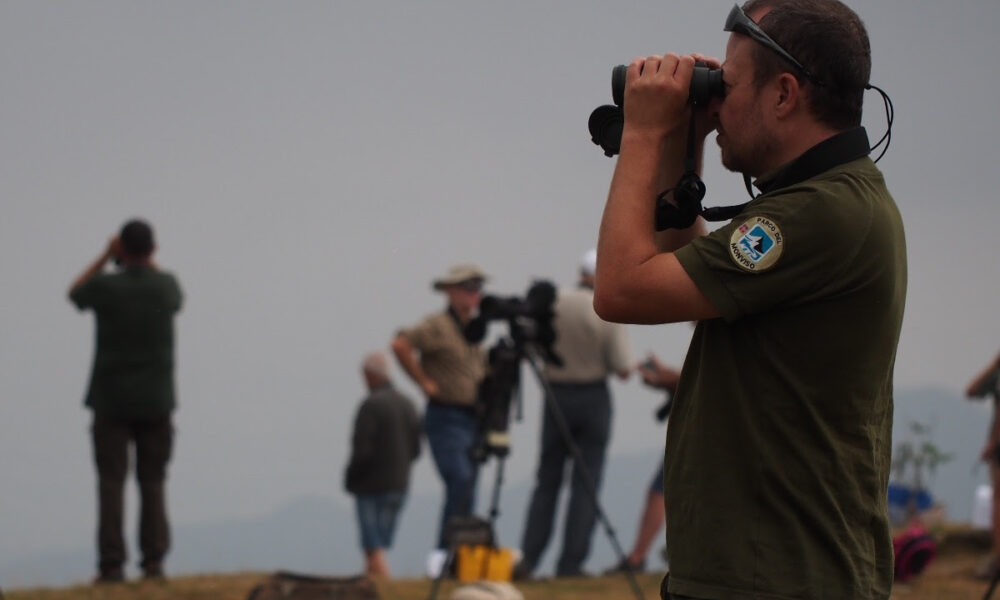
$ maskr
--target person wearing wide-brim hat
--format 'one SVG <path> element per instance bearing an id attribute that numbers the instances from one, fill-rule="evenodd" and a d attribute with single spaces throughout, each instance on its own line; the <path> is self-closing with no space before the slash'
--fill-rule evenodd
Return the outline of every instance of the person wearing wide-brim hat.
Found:
<path id="1" fill-rule="evenodd" d="M 483 284 L 487 281 L 488 277 L 476 264 L 461 264 L 451 267 L 445 275 L 433 281 L 432 286 L 435 290 L 442 291 L 456 287 L 463 288 L 472 288 L 477 286 L 481 290 Z"/>
<path id="2" fill-rule="evenodd" d="M 429 316 L 411 328 L 399 330 L 392 343 L 392 348 L 401 366 L 427 397 L 427 406 L 424 417 L 424 429 L 436 467 L 445 485 L 445 498 L 436 548 L 444 551 L 448 546 L 445 536 L 445 525 L 450 516 L 471 514 L 475 498 L 476 466 L 469 451 L 476 441 L 478 425 L 475 413 L 475 405 L 479 384 L 486 372 L 485 354 L 477 343 L 469 343 L 463 331 L 478 308 L 482 295 L 482 287 L 489 277 L 475 264 L 460 264 L 452 267 L 442 276 L 432 280 L 432 288 L 447 295 L 447 305 L 444 311 Z"/>

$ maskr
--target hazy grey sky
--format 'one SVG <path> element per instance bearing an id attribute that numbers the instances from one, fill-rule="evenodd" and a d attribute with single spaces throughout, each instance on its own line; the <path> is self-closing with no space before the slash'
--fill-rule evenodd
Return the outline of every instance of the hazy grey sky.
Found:
<path id="1" fill-rule="evenodd" d="M 592 108 L 610 101 L 610 69 L 640 54 L 695 51 L 723 56 L 726 34 L 720 30 L 732 0 L 605 2 L 149 2 L 37 2 L 0 2 L 0 263 L 4 286 L 0 356 L 0 555 L 88 543 L 93 538 L 94 480 L 88 435 L 89 414 L 80 406 L 92 355 L 92 316 L 80 314 L 64 299 L 67 285 L 100 251 L 125 218 L 144 215 L 159 232 L 159 263 L 179 276 L 187 302 L 178 320 L 178 436 L 170 483 L 172 517 L 179 523 L 259 513 L 305 493 L 347 500 L 340 487 L 350 421 L 363 390 L 357 367 L 364 352 L 386 346 L 394 331 L 443 305 L 428 283 L 455 261 L 474 260 L 492 274 L 491 291 L 521 295 L 535 276 L 571 285 L 579 254 L 593 245 L 613 165 L 590 140 L 585 124 Z M 936 386 L 958 390 L 998 349 L 997 217 L 994 189 L 1000 125 L 996 115 L 999 4 L 992 0 L 852 2 L 868 26 L 873 48 L 873 82 L 887 90 L 897 106 L 892 146 L 880 164 L 902 212 L 908 235 L 910 287 L 896 373 L 897 387 Z M 617 387 L 614 453 L 644 452 L 662 445 L 662 431 L 649 417 L 659 398 L 634 381 Z M 517 426 L 507 477 L 522 480 L 534 470 L 539 395 L 529 382 L 525 422 Z M 691 329 L 677 325 L 629 329 L 637 356 L 651 350 L 674 362 L 682 359 Z M 741 177 L 722 170 L 712 142 L 706 160 L 707 205 L 737 203 L 745 198 Z M 886 128 L 880 98 L 867 95 L 865 123 L 874 142 Z M 426 456 L 418 465 L 417 490 L 441 487 Z M 397 370 L 403 389 L 416 391 Z"/>

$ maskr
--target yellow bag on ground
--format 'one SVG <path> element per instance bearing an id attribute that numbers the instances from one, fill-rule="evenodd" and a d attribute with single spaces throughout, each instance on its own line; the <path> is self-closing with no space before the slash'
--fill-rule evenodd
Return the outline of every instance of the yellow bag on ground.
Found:
<path id="1" fill-rule="evenodd" d="M 457 549 L 457 563 L 456 574 L 459 581 L 464 583 L 481 580 L 498 581 L 512 581 L 513 555 L 510 548 L 494 548 L 483 545 L 459 545 Z"/>

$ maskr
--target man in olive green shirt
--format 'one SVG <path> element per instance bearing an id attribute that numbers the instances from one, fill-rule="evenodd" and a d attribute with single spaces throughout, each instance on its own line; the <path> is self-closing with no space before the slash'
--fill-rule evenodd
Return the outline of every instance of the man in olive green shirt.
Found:
<path id="1" fill-rule="evenodd" d="M 465 339 L 465 330 L 479 305 L 486 276 L 476 265 L 467 264 L 453 266 L 447 274 L 433 282 L 433 288 L 447 295 L 448 303 L 445 311 L 431 315 L 413 327 L 401 330 L 392 341 L 393 351 L 403 369 L 423 391 L 428 400 L 424 418 L 424 429 L 435 465 L 445 486 L 445 497 L 436 546 L 441 551 L 447 549 L 446 526 L 450 517 L 470 514 L 474 506 L 477 468 L 471 456 L 471 450 L 477 439 L 478 423 L 475 407 L 479 384 L 486 372 L 485 355 L 480 346 Z"/>
<path id="2" fill-rule="evenodd" d="M 135 467 L 141 497 L 139 543 L 142 555 L 140 565 L 146 578 L 163 578 L 163 562 L 170 544 L 165 495 L 166 468 L 172 451 L 173 433 L 171 414 L 175 407 L 174 366 L 174 315 L 180 310 L 182 294 L 174 276 L 158 269 L 151 260 L 155 247 L 151 226 L 137 219 L 126 223 L 104 252 L 70 285 L 69 298 L 81 310 L 92 309 L 96 316 L 96 349 L 85 403 L 93 412 L 92 439 L 99 482 L 98 567 L 97 583 L 123 581 L 126 550 L 122 529 L 124 481 L 128 470 L 130 444 L 135 448 Z M 105 265 L 113 259 L 122 268 L 112 273 L 103 273 Z"/>
<path id="3" fill-rule="evenodd" d="M 662 597 L 714 600 L 819 599 L 885 600 L 890 593 L 893 558 L 888 526 L 886 493 L 890 461 L 893 369 L 906 291 L 905 245 L 901 218 L 879 171 L 870 160 L 868 138 L 860 125 L 862 100 L 870 69 L 869 42 L 860 18 L 837 0 L 753 0 L 732 10 L 725 29 L 731 33 L 722 70 L 725 96 L 713 100 L 695 121 L 696 163 L 706 134 L 715 128 L 724 166 L 753 178 L 761 192 L 728 224 L 704 236 L 703 222 L 658 236 L 652 230 L 654 198 L 683 175 L 691 111 L 687 101 L 695 60 L 720 64 L 703 56 L 653 56 L 633 61 L 628 70 L 621 151 L 601 226 L 595 308 L 607 320 L 647 323 L 699 320 L 680 378 L 667 437 L 664 483 L 670 570 Z"/>

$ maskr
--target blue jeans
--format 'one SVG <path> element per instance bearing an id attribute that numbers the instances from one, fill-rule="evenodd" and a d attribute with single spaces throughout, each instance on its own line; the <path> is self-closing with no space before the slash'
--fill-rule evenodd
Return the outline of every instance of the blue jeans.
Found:
<path id="1" fill-rule="evenodd" d="M 554 515 L 568 460 L 573 462 L 571 489 L 563 530 L 564 537 L 561 552 L 556 565 L 556 576 L 572 576 L 582 573 L 582 565 L 589 553 L 593 529 L 596 523 L 597 509 L 594 497 L 600 489 L 607 444 L 609 440 L 612 412 L 610 392 L 605 382 L 587 384 L 553 384 L 554 403 L 566 420 L 572 440 L 565 439 L 548 404 L 544 405 L 541 451 L 534 490 L 530 502 L 522 540 L 523 562 L 529 572 L 535 568 L 549 541 L 553 529 Z M 578 465 L 568 443 L 576 444 L 582 460 Z M 583 469 L 592 477 L 595 490 L 588 489 Z"/>
<path id="2" fill-rule="evenodd" d="M 445 500 L 439 527 L 437 548 L 448 549 L 445 529 L 448 519 L 453 516 L 471 514 L 475 503 L 475 491 L 478 468 L 471 456 L 471 450 L 477 440 L 478 420 L 471 408 L 429 403 L 424 414 L 424 429 L 436 468 L 445 485 Z"/>
<path id="3" fill-rule="evenodd" d="M 361 543 L 362 547 L 366 552 L 379 549 L 391 548 L 396 526 L 397 518 L 405 500 L 405 494 L 401 492 L 386 492 L 375 494 L 359 494 L 356 498 L 356 510 L 359 526 Z"/>

